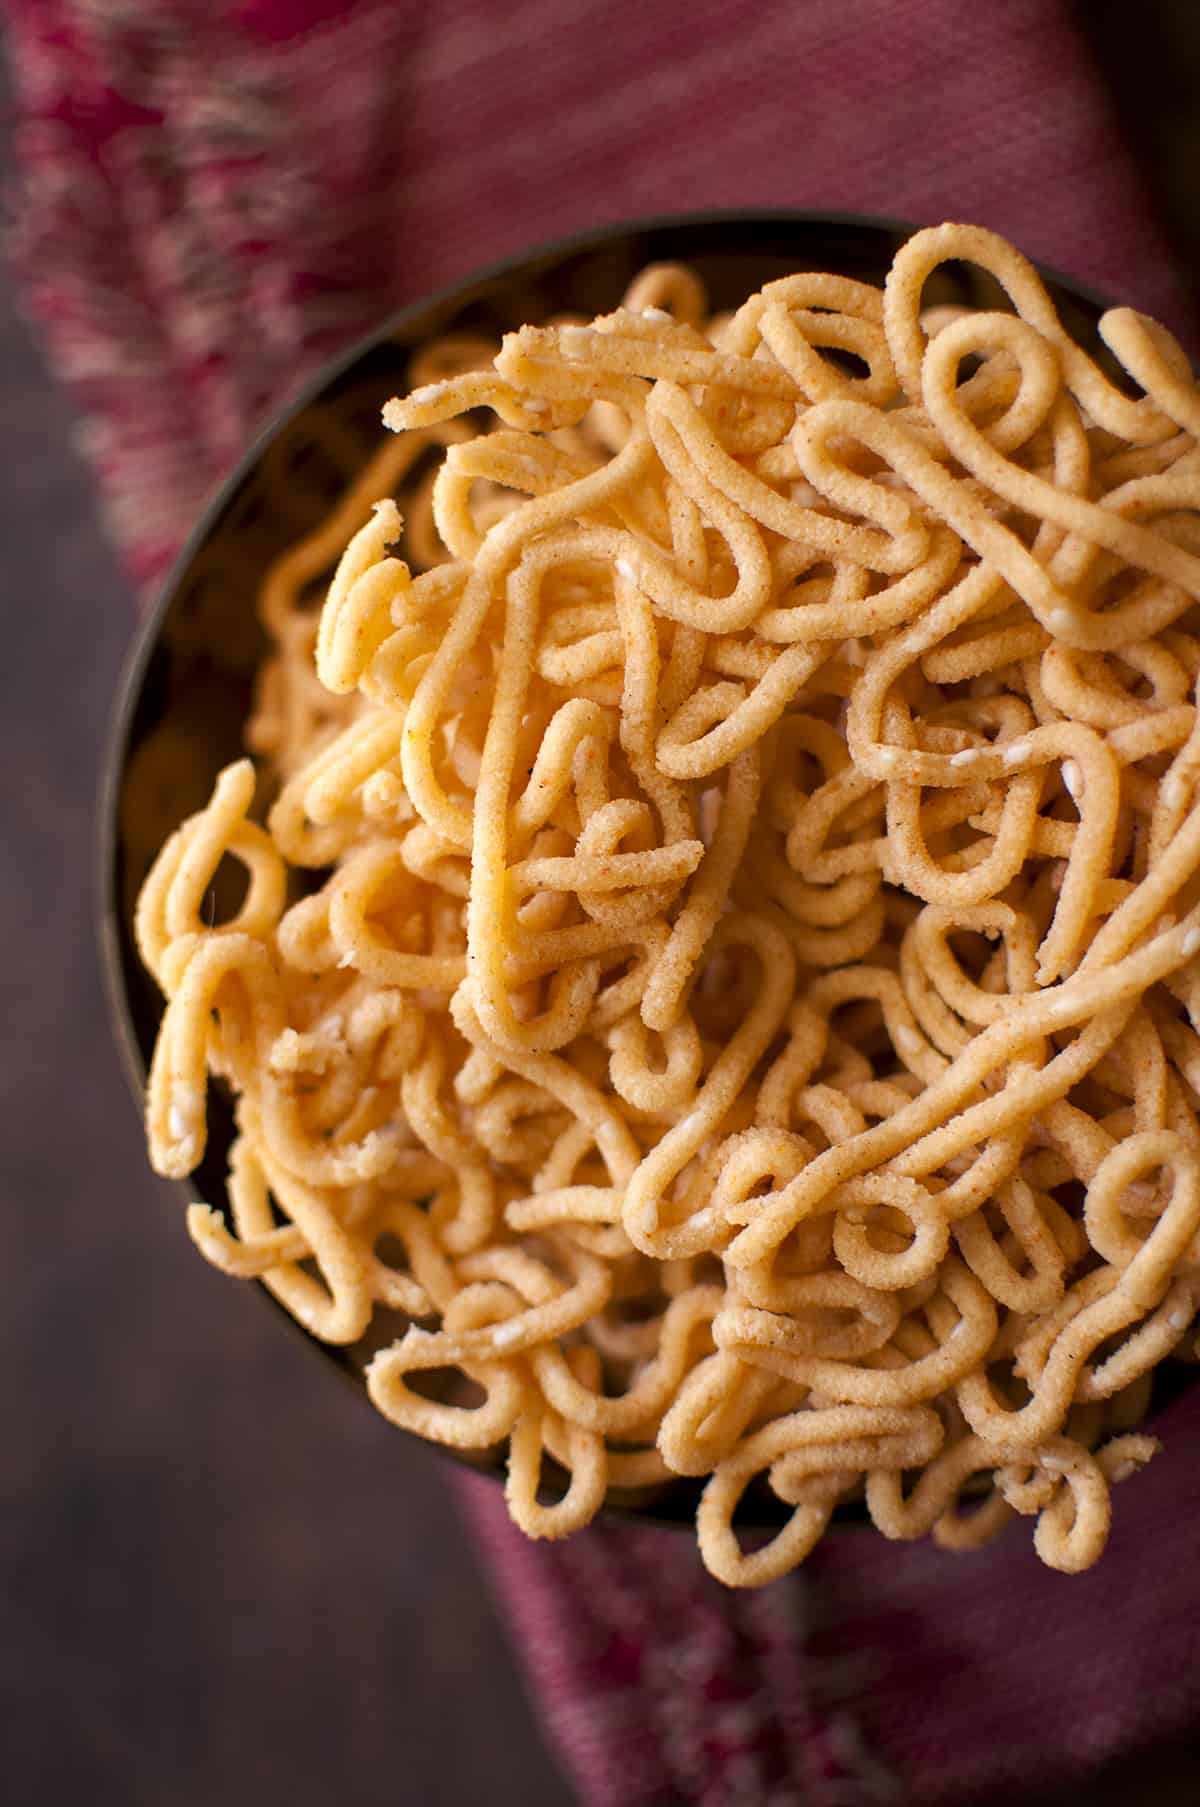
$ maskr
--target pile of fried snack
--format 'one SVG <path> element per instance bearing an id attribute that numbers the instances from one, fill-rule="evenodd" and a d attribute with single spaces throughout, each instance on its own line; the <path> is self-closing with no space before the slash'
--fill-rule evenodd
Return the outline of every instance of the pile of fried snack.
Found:
<path id="1" fill-rule="evenodd" d="M 1087 1568 L 1108 1538 L 1111 1489 L 1157 1451 L 1140 1426 L 1163 1358 L 1194 1359 L 1200 1276 L 1200 392 L 1176 341 L 1132 309 L 1103 315 L 1111 374 L 1068 336 L 1033 266 L 989 231 L 949 225 L 916 233 L 896 255 L 883 290 L 833 274 L 795 273 L 716 318 L 690 270 L 650 267 L 611 315 L 525 327 L 489 349 L 453 340 L 427 349 L 413 391 L 384 410 L 391 437 L 325 523 L 272 567 L 261 596 L 273 647 L 248 740 L 279 789 L 264 829 L 252 819 L 255 768 L 241 760 L 164 846 L 138 904 L 139 947 L 167 998 L 148 1088 L 152 1163 L 182 1177 L 203 1157 L 210 1075 L 237 1097 L 228 1220 L 194 1203 L 187 1227 L 204 1256 L 231 1275 L 259 1277 L 316 1338 L 375 1347 L 366 1385 L 389 1420 L 443 1445 L 504 1453 L 510 1514 L 533 1537 L 584 1527 L 609 1496 L 651 1503 L 679 1475 L 703 1478 L 696 1528 L 704 1563 L 729 1585 L 765 1583 L 804 1560 L 842 1501 L 860 1501 L 882 1535 L 973 1548 L 1021 1513 L 1053 1568 Z M 929 276 L 950 258 L 983 267 L 1009 298 L 995 310 L 922 304 Z M 241 909 L 210 921 L 213 875 L 231 857 L 249 870 Z"/>

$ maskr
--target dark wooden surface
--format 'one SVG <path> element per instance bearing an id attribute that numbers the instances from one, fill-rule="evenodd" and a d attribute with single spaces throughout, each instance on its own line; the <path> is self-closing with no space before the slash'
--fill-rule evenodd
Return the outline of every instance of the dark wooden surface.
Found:
<path id="1" fill-rule="evenodd" d="M 86 477 L 70 451 L 70 423 L 5 295 L 0 302 L 0 386 L 8 446 L 0 488 L 5 627 L 0 696 L 4 880 L 0 888 L 0 1189 L 0 1268 L 6 1430 L 0 1476 L 3 1621 L 0 1630 L 4 1799 L 137 1807 L 289 1802 L 294 1807 L 490 1801 L 556 1807 L 573 1797 L 544 1746 L 515 1673 L 515 1663 L 443 1484 L 441 1465 L 355 1403 L 252 1293 L 207 1271 L 185 1240 L 177 1196 L 146 1172 L 137 1120 L 113 1054 L 94 958 L 93 811 L 104 725 L 130 623 L 128 594 L 100 534 Z M 1179 169 L 1180 145 L 1197 145 L 1196 87 L 1175 80 L 1142 94 L 1127 61 L 1121 73 L 1125 115 L 1155 169 L 1155 193 L 1186 255 L 1197 160 Z M 1190 1737 L 1092 1780 L 1074 1807 L 1140 1802 L 1177 1807 L 1200 1800 Z M 1141 6 L 1143 30 L 1174 34 L 1184 57 L 1200 40 L 1200 5 Z M 1115 7 L 1091 7 L 1105 53 L 1122 61 Z"/>

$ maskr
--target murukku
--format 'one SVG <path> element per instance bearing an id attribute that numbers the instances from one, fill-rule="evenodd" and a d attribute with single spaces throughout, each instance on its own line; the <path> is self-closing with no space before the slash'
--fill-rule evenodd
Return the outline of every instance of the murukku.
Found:
<path id="1" fill-rule="evenodd" d="M 367 1391 L 384 1416 L 427 1439 L 506 1460 L 511 1516 L 532 1537 L 563 1537 L 616 1495 L 638 1501 L 682 1475 L 703 1480 L 696 1531 L 707 1567 L 729 1585 L 763 1585 L 805 1559 L 842 1501 L 860 1501 L 882 1535 L 972 1549 L 1025 1515 L 1044 1562 L 1073 1573 L 1099 1558 L 1111 1525 L 1111 1491 L 1157 1453 L 1141 1425 L 1159 1363 L 1194 1351 L 1200 1270 L 1200 396 L 1185 354 L 1161 327 L 1124 307 L 1104 314 L 1095 353 L 1070 339 L 1035 268 L 994 233 L 950 224 L 912 236 L 880 289 L 833 274 L 797 272 L 717 319 L 690 269 L 644 270 L 614 313 L 427 346 L 385 416 L 390 437 L 322 525 L 275 562 L 259 599 L 272 649 L 246 736 L 276 794 L 264 828 L 253 819 L 255 768 L 241 760 L 163 847 L 138 903 L 138 946 L 167 998 L 146 1097 L 152 1163 L 180 1177 L 204 1156 L 209 1080 L 235 1094 L 229 1221 L 194 1205 L 187 1226 L 202 1255 L 231 1276 L 260 1279 L 316 1338 L 369 1351 Z M 925 306 L 927 280 L 949 259 L 981 266 L 1009 302 L 994 309 Z M 218 921 L 213 881 L 230 858 L 247 874 L 239 905 Z M 765 1544 L 740 1530 L 764 1519 L 782 1526 Z"/>

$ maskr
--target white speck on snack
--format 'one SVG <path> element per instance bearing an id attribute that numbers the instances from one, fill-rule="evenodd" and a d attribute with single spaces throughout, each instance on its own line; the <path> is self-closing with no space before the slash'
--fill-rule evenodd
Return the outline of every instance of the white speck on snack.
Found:
<path id="1" fill-rule="evenodd" d="M 882 744 L 875 749 L 875 762 L 886 770 L 890 770 L 894 768 L 897 762 L 899 750 Z"/>
<path id="2" fill-rule="evenodd" d="M 342 954 L 338 962 L 338 968 L 348 968 L 354 966 L 354 955 L 352 950 L 348 950 Z"/>
<path id="3" fill-rule="evenodd" d="M 178 1105 L 172 1104 L 169 1111 L 168 1120 L 169 1133 L 173 1141 L 180 1142 L 186 1138 L 188 1133 L 186 1121 Z"/>
<path id="4" fill-rule="evenodd" d="M 559 348 L 563 356 L 570 360 L 577 360 L 586 356 L 591 342 L 595 335 L 588 329 L 576 326 L 567 326 L 559 330 Z"/>
<path id="5" fill-rule="evenodd" d="M 498 1348 L 505 1348 L 510 1346 L 520 1339 L 525 1329 L 519 1319 L 514 1318 L 502 1322 L 492 1327 L 492 1342 Z"/>
<path id="6" fill-rule="evenodd" d="M 1183 804 L 1187 796 L 1189 787 L 1186 781 L 1179 773 L 1169 772 L 1163 780 L 1160 789 L 1160 798 L 1169 807 L 1174 808 Z"/>
<path id="7" fill-rule="evenodd" d="M 299 1301 L 293 1304 L 290 1308 L 294 1310 L 299 1321 L 310 1330 L 314 1330 L 319 1320 L 319 1308 L 315 1301 L 301 1296 Z"/>
<path id="8" fill-rule="evenodd" d="M 919 1052 L 921 1045 L 920 1037 L 909 1025 L 900 1025 L 897 1030 L 896 1037 L 896 1043 L 900 1049 L 912 1052 Z"/>
<path id="9" fill-rule="evenodd" d="M 1190 1315 L 1184 1308 L 1177 1308 L 1168 1314 L 1167 1320 L 1169 1327 L 1177 1331 L 1182 1331 L 1186 1329 L 1190 1321 Z"/>
<path id="10" fill-rule="evenodd" d="M 673 316 L 666 310 L 653 306 L 649 306 L 641 310 L 642 317 L 646 319 L 673 323 Z"/>
<path id="11" fill-rule="evenodd" d="M 1119 1463 L 1112 1472 L 1111 1483 L 1116 1484 L 1129 1480 L 1138 1472 L 1138 1464 L 1132 1460 L 1126 1459 Z"/>
<path id="12" fill-rule="evenodd" d="M 379 1178 L 395 1165 L 398 1148 L 398 1138 L 390 1127 L 370 1131 L 356 1144 L 346 1144 L 338 1153 L 335 1161 L 339 1184 Z"/>
<path id="13" fill-rule="evenodd" d="M 637 572 L 632 562 L 624 556 L 619 556 L 615 562 L 617 573 L 631 582 L 637 582 Z"/>
<path id="14" fill-rule="evenodd" d="M 543 399 L 532 396 L 522 395 L 521 400 L 522 405 L 528 413 L 535 415 L 543 415 L 548 412 L 548 405 Z"/>
<path id="15" fill-rule="evenodd" d="M 1027 739 L 1018 738 L 1004 749 L 1002 757 L 1004 766 L 1015 766 L 1025 762 L 1031 755 L 1031 748 Z"/>
<path id="16" fill-rule="evenodd" d="M 1193 927 L 1184 935 L 1181 945 L 1181 950 L 1185 959 L 1192 959 L 1200 949 L 1200 927 Z"/>
<path id="17" fill-rule="evenodd" d="M 452 389 L 449 380 L 441 380 L 423 386 L 414 391 L 406 398 L 393 398 L 384 405 L 383 415 L 384 424 L 394 431 L 404 430 L 411 411 L 424 407 L 439 405 Z"/>
<path id="18" fill-rule="evenodd" d="M 1038 1462 L 1040 1466 L 1049 1472 L 1063 1474 L 1067 1473 L 1071 1465 L 1066 1459 L 1052 1452 L 1043 1452 L 1038 1457 Z"/>
<path id="19" fill-rule="evenodd" d="M 1084 781 L 1081 769 L 1075 759 L 1068 759 L 1063 762 L 1061 770 L 1063 782 L 1073 799 L 1079 800 L 1084 788 Z"/>
<path id="20" fill-rule="evenodd" d="M 1051 634 L 1064 634 L 1074 627 L 1076 623 L 1076 616 L 1072 610 L 1060 608 L 1050 610 L 1046 624 Z"/>
<path id="21" fill-rule="evenodd" d="M 967 748 L 950 755 L 950 765 L 956 767 L 963 767 L 977 762 L 982 756 L 981 750 L 976 748 Z"/>

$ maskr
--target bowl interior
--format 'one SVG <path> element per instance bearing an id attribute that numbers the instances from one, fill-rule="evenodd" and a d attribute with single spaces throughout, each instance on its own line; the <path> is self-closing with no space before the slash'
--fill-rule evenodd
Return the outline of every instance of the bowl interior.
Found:
<path id="1" fill-rule="evenodd" d="M 160 846 L 179 821 L 204 804 L 219 768 L 244 753 L 242 734 L 265 641 L 256 616 L 256 591 L 273 559 L 318 524 L 382 438 L 381 403 L 405 387 L 412 350 L 445 331 L 467 331 L 492 336 L 566 312 L 594 315 L 614 309 L 634 275 L 649 262 L 681 260 L 699 271 L 715 309 L 731 308 L 766 282 L 800 270 L 830 270 L 873 283 L 882 282 L 895 251 L 913 229 L 893 222 L 787 213 L 654 222 L 596 233 L 500 266 L 401 313 L 326 372 L 261 438 L 212 503 L 181 556 L 133 652 L 114 723 L 102 823 L 103 950 L 111 1000 L 130 1076 L 140 1097 L 162 1009 L 161 995 L 137 958 L 132 929 L 136 894 Z M 206 1159 L 187 1185 L 189 1193 L 224 1211 L 226 1163 L 234 1126 L 228 1101 L 213 1087 Z M 1076 285 L 1051 278 L 1051 287 L 1069 331 L 1097 351 L 1096 323 L 1104 304 Z M 928 300 L 997 304 L 1001 295 L 978 270 L 948 265 L 935 277 Z M 699 1484 L 682 1480 L 637 1503 L 640 1516 L 672 1523 L 692 1519 Z M 373 1336 L 371 1348 L 336 1349 L 314 1342 L 360 1390 L 362 1364 L 380 1340 Z M 749 1521 L 777 1525 L 788 1512 L 766 1492 L 746 1504 Z M 498 1458 L 484 1454 L 472 1464 L 499 1472 Z"/>

